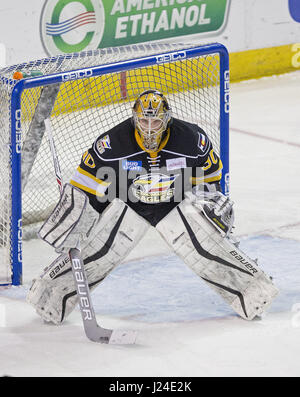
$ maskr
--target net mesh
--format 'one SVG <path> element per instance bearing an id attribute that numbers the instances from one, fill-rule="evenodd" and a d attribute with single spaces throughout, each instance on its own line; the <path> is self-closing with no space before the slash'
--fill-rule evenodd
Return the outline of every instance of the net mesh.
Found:
<path id="1" fill-rule="evenodd" d="M 0 174 L 0 283 L 5 282 L 11 278 L 11 267 L 6 265 L 11 262 L 9 246 L 10 248 L 10 222 L 11 212 L 10 197 L 11 175 L 11 171 L 9 166 L 11 157 L 10 140 L 9 132 L 10 130 L 10 86 L 0 84 L 0 157 L 1 161 Z"/>
<path id="2" fill-rule="evenodd" d="M 220 121 L 219 54 L 213 53 L 208 55 L 129 70 L 125 72 L 111 73 L 97 77 L 92 77 L 61 83 L 50 107 L 53 133 L 64 182 L 68 182 L 79 164 L 82 155 L 99 135 L 131 116 L 132 106 L 137 96 L 146 89 L 158 89 L 168 98 L 173 116 L 200 125 L 206 132 L 212 141 L 217 153 L 220 149 L 220 138 L 219 125 Z M 16 70 L 26 73 L 38 71 L 45 75 L 117 62 L 189 47 L 185 45 L 155 45 L 137 46 L 91 51 L 78 54 L 71 54 L 9 67 L 0 71 L 0 149 L 1 163 L 7 165 L 0 170 L 0 248 L 2 252 L 0 266 L 0 281 L 8 275 L 1 272 L 10 260 L 10 234 L 9 223 L 11 207 L 10 200 L 11 175 L 10 168 L 10 94 L 15 81 L 11 78 Z M 42 139 L 38 152 L 30 157 L 30 150 L 23 155 L 22 162 L 31 163 L 22 195 L 23 225 L 29 225 L 45 219 L 59 199 L 59 191 L 56 183 L 49 143 L 45 134 Z M 33 129 L 34 119 L 38 119 L 37 126 L 41 124 L 42 113 L 38 110 L 43 101 L 43 86 L 31 89 L 24 90 L 21 99 L 22 121 L 22 142 L 24 146 Z"/>

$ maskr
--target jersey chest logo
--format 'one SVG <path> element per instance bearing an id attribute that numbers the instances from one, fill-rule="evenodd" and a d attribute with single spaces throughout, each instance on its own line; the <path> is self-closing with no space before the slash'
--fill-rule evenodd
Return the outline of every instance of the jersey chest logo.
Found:
<path id="1" fill-rule="evenodd" d="M 134 196 L 141 201 L 145 203 L 153 204 L 166 201 L 173 197 L 175 189 L 171 187 L 175 180 L 179 175 L 174 175 L 170 176 L 162 174 L 145 174 L 147 175 L 142 175 L 137 178 L 133 180 L 133 184 L 132 189 Z"/>

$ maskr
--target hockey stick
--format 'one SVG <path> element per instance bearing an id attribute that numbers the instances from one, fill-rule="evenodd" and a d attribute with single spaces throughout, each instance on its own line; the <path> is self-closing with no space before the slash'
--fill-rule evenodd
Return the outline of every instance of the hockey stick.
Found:
<path id="1" fill-rule="evenodd" d="M 136 331 L 126 331 L 106 329 L 99 326 L 97 322 L 91 299 L 89 286 L 85 272 L 84 265 L 79 247 L 70 249 L 69 254 L 73 276 L 79 300 L 79 305 L 85 332 L 86 335 L 91 341 L 109 344 L 134 344 L 136 339 L 137 333 Z M 54 166 L 56 177 L 61 194 L 63 185 L 63 181 L 53 137 L 50 119 L 45 119 L 45 125 L 47 132 L 50 148 Z"/>
<path id="2" fill-rule="evenodd" d="M 47 132 L 48 140 L 52 157 L 55 173 L 56 179 L 58 184 L 60 195 L 62 194 L 63 188 L 63 181 L 60 167 L 57 153 L 54 141 L 50 119 L 46 119 L 44 120 L 45 124 L 45 128 Z"/>

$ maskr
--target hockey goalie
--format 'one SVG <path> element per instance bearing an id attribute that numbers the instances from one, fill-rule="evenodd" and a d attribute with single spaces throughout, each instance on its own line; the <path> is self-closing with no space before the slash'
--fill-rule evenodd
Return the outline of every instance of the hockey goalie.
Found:
<path id="1" fill-rule="evenodd" d="M 145 234 L 149 227 L 155 227 L 170 247 L 202 280 L 225 300 L 238 315 L 249 321 L 262 314 L 271 303 L 278 292 L 271 279 L 255 262 L 239 249 L 232 233 L 234 219 L 233 202 L 221 192 L 219 183 L 222 175 L 222 163 L 205 131 L 197 125 L 173 117 L 166 96 L 155 90 L 147 90 L 139 95 L 134 104 L 131 117 L 108 131 L 101 133 L 89 150 L 84 153 L 80 164 L 71 180 L 65 186 L 59 202 L 39 231 L 39 236 L 56 250 L 58 256 L 32 284 L 27 299 L 34 307 L 43 320 L 61 324 L 74 308 L 77 302 L 77 295 L 68 254 L 69 250 L 79 245 L 90 290 L 94 289 L 116 266 L 122 262 Z"/>

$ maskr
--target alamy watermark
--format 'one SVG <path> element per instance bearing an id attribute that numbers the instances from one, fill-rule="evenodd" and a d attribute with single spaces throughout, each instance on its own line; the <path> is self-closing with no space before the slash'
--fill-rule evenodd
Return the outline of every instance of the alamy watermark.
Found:
<path id="1" fill-rule="evenodd" d="M 119 197 L 122 201 L 134 203 L 139 202 L 150 204 L 154 204 L 164 202 L 181 202 L 184 198 L 186 192 L 191 190 L 193 185 L 198 185 L 199 190 L 203 189 L 204 173 L 202 169 L 197 168 L 196 170 L 191 167 L 187 167 L 183 169 L 169 170 L 165 167 L 161 167 L 157 172 L 148 171 L 138 164 L 130 169 L 127 163 L 125 167 L 120 164 L 118 173 L 111 167 L 103 167 L 97 170 L 96 178 L 101 181 L 105 181 L 106 185 L 104 188 L 101 182 L 98 186 L 96 197 L 99 202 L 112 202 L 115 197 Z M 128 164 L 134 162 L 127 161 Z"/>

